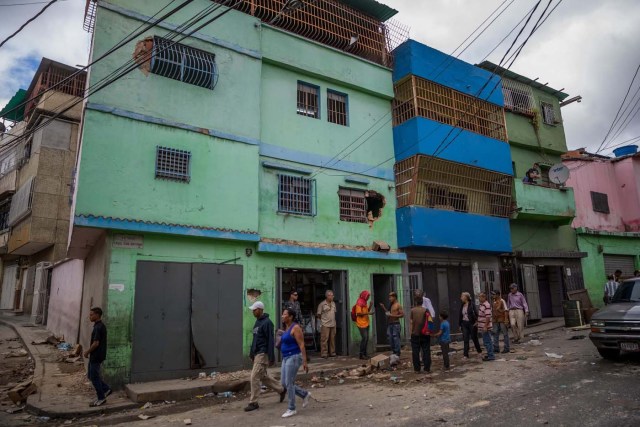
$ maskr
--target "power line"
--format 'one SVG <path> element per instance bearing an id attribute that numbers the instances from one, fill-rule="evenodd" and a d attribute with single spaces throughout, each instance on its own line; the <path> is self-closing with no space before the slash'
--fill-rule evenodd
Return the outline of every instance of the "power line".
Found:
<path id="1" fill-rule="evenodd" d="M 640 106 L 638 105 L 640 102 L 640 98 L 638 98 L 633 106 L 622 121 L 618 129 L 609 142 L 612 142 L 616 140 L 628 126 L 635 117 L 640 111 Z M 630 116 L 634 110 L 636 111 Z"/>
<path id="2" fill-rule="evenodd" d="M 34 5 L 41 4 L 49 3 L 46 1 L 38 1 L 36 2 L 14 3 L 10 4 L 0 4 L 0 7 L 21 6 Z M 68 1 L 66 0 L 57 0 L 60 1 Z"/>
<path id="3" fill-rule="evenodd" d="M 0 48 L 11 39 L 21 32 L 26 26 L 35 20 L 46 11 L 46 9 L 58 1 L 59 0 L 51 0 L 48 4 L 41 9 L 38 13 L 31 18 L 26 21 L 20 28 L 1 42 L 0 43 Z"/>

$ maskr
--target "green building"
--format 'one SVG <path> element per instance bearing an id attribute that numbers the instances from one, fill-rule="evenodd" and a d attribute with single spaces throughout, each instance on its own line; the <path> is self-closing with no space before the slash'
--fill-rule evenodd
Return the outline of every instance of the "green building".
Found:
<path id="1" fill-rule="evenodd" d="M 510 224 L 513 252 L 502 257 L 501 283 L 504 292 L 508 291 L 509 284 L 515 282 L 526 295 L 530 306 L 530 320 L 563 315 L 562 303 L 567 297 L 567 292 L 584 288 L 581 259 L 588 254 L 578 251 L 575 231 L 570 227 L 576 212 L 573 189 L 550 179 L 549 174 L 553 166 L 561 163 L 561 156 L 567 149 L 560 104 L 569 95 L 558 90 L 485 61 L 478 66 L 502 74 L 502 91 L 504 98 L 507 132 L 513 165 L 514 187 L 513 191 L 514 199 Z M 533 168 L 539 177 L 532 182 L 526 182 L 525 175 Z"/>
<path id="2" fill-rule="evenodd" d="M 338 305 L 338 353 L 352 355 L 360 339 L 348 312 L 362 290 L 385 293 L 398 286 L 404 254 L 397 251 L 390 101 L 393 97 L 390 50 L 391 29 L 383 23 L 397 12 L 373 0 L 299 2 L 254 0 L 234 2 L 234 9 L 192 34 L 195 28 L 226 10 L 225 1 L 196 0 L 94 65 L 90 71 L 90 85 L 97 85 L 134 56 L 139 68 L 89 97 L 84 114 L 69 255 L 84 260 L 83 319 L 91 306 L 103 306 L 109 328 L 108 358 L 105 367 L 110 382 L 119 383 L 180 377 L 198 371 L 236 369 L 247 365 L 254 319 L 247 307 L 258 298 L 277 325 L 282 302 L 293 289 L 299 293 L 304 319 L 305 339 L 310 350 L 318 345 L 313 313 L 329 288 L 335 292 Z M 161 6 L 152 0 L 90 3 L 85 23 L 93 33 L 91 58 L 96 59 L 153 17 Z M 207 16 L 187 30 L 184 23 L 202 11 Z M 89 325 L 83 324 L 80 334 L 82 343 L 89 342 Z M 190 37 L 175 36 L 176 28 Z"/>

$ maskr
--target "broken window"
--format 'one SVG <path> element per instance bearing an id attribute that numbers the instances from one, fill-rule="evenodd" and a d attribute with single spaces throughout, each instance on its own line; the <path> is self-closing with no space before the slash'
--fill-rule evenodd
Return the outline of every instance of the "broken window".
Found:
<path id="1" fill-rule="evenodd" d="M 510 110 L 528 115 L 533 115 L 533 108 L 534 104 L 533 97 L 533 93 L 531 87 L 523 83 L 507 79 L 502 79 L 502 86 L 505 108 Z"/>
<path id="2" fill-rule="evenodd" d="M 279 174 L 278 177 L 279 182 L 278 195 L 278 211 L 280 212 L 304 215 L 315 215 L 315 180 L 306 178 Z"/>
<path id="3" fill-rule="evenodd" d="M 357 190 L 340 188 L 338 194 L 339 194 L 340 212 L 340 220 L 349 222 L 368 223 L 365 192 L 361 190 Z"/>
<path id="4" fill-rule="evenodd" d="M 554 125 L 555 123 L 555 112 L 552 104 L 543 102 L 541 102 L 541 106 L 543 122 L 546 124 L 550 125 Z"/>
<path id="5" fill-rule="evenodd" d="M 367 219 L 369 223 L 369 227 L 373 227 L 373 223 L 379 219 L 382 215 L 383 209 L 386 204 L 386 199 L 382 195 L 377 192 L 368 190 L 364 192 L 365 197 L 367 214 Z"/>
<path id="6" fill-rule="evenodd" d="M 345 126 L 348 126 L 347 95 L 338 92 L 327 90 L 327 102 L 328 120 L 329 122 Z"/>
<path id="7" fill-rule="evenodd" d="M 205 88 L 214 89 L 217 82 L 217 68 L 215 62 L 215 55 L 211 53 L 200 50 L 159 37 L 155 36 L 153 39 L 153 46 L 150 59 L 150 72 L 159 75 L 169 78 Z M 142 59 L 149 56 L 147 53 Z"/>
<path id="8" fill-rule="evenodd" d="M 190 182 L 190 163 L 191 153 L 187 151 L 164 147 L 157 146 L 156 157 L 156 161 L 155 178 L 168 179 L 186 182 Z"/>
<path id="9" fill-rule="evenodd" d="M 297 90 L 297 114 L 313 118 L 319 119 L 319 87 L 310 85 L 298 81 Z"/>

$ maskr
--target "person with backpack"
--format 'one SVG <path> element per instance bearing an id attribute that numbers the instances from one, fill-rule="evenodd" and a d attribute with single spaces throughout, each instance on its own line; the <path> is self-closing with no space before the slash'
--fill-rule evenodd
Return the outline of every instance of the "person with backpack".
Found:
<path id="1" fill-rule="evenodd" d="M 422 356 L 422 362 L 425 372 L 429 373 L 431 368 L 430 334 L 429 325 L 429 319 L 433 320 L 430 315 L 430 312 L 422 306 L 423 301 L 421 296 L 416 296 L 414 302 L 414 306 L 411 310 L 410 317 L 410 323 L 411 337 L 410 339 L 412 351 L 412 359 L 414 370 L 417 374 L 421 371 L 420 356 Z"/>
<path id="2" fill-rule="evenodd" d="M 356 324 L 359 330 L 361 336 L 361 340 L 359 354 L 359 359 L 368 359 L 367 350 L 369 338 L 369 326 L 370 322 L 369 318 L 373 313 L 371 309 L 374 302 L 368 302 L 370 296 L 370 292 L 366 290 L 361 292 L 356 304 L 352 307 L 352 311 L 351 315 L 352 319 Z"/>
<path id="3" fill-rule="evenodd" d="M 462 331 L 464 344 L 463 351 L 463 357 L 468 360 L 469 356 L 469 339 L 472 339 L 476 350 L 478 354 L 482 353 L 478 338 L 478 327 L 477 323 L 478 317 L 477 311 L 474 303 L 471 298 L 471 295 L 467 292 L 463 292 L 460 297 L 462 304 L 459 316 L 459 320 L 460 330 Z"/>

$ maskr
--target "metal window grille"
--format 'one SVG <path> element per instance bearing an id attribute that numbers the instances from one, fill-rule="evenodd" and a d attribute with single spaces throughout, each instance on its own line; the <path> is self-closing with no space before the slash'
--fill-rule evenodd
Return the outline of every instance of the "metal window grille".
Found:
<path id="1" fill-rule="evenodd" d="M 502 78 L 502 88 L 504 99 L 505 108 L 510 110 L 528 115 L 534 115 L 533 107 L 534 108 L 533 92 L 530 86 L 520 82 Z"/>
<path id="2" fill-rule="evenodd" d="M 396 84 L 394 88 L 395 97 L 393 103 L 393 125 L 397 126 L 414 117 L 419 116 L 464 129 L 503 141 L 507 141 L 506 127 L 503 109 L 499 106 L 416 76 L 410 76 Z"/>
<path id="3" fill-rule="evenodd" d="M 319 117 L 319 91 L 317 87 L 298 82 L 297 89 L 297 114 L 318 119 Z"/>
<path id="4" fill-rule="evenodd" d="M 508 217 L 510 213 L 512 192 L 512 176 L 424 155 L 417 155 L 395 164 L 396 190 L 398 207 L 417 205 L 436 209 L 466 212 L 499 217 Z"/>
<path id="5" fill-rule="evenodd" d="M 1 201 L 0 202 L 0 231 L 4 231 L 9 228 L 8 222 L 9 220 L 9 215 L 11 204 L 11 197 L 8 197 Z"/>
<path id="6" fill-rule="evenodd" d="M 29 117 L 31 113 L 40 102 L 40 98 L 44 92 L 55 86 L 55 91 L 60 92 L 77 97 L 83 97 L 86 81 L 86 73 L 80 73 L 67 81 L 63 81 L 70 77 L 77 70 L 62 69 L 52 64 L 41 73 L 39 74 L 33 89 L 28 95 L 29 101 L 25 107 L 25 117 Z"/>
<path id="7" fill-rule="evenodd" d="M 602 213 L 609 214 L 610 212 L 608 201 L 608 194 L 590 191 L 591 196 L 593 211 Z"/>
<path id="8" fill-rule="evenodd" d="M 340 188 L 338 193 L 339 197 L 340 211 L 340 220 L 343 221 L 350 222 L 367 223 L 366 204 L 365 191 Z"/>
<path id="9" fill-rule="evenodd" d="M 153 40 L 153 47 L 150 71 L 155 74 L 201 87 L 213 90 L 217 82 L 218 74 L 214 54 L 197 49 L 165 39 L 155 36 Z"/>
<path id="10" fill-rule="evenodd" d="M 313 0 L 305 1 L 303 6 L 294 10 L 284 8 L 289 0 L 241 0 L 235 9 L 256 17 L 262 21 L 304 37 L 388 67 L 393 65 L 391 51 L 400 44 L 409 38 L 409 28 L 392 21 L 383 23 L 339 1 L 331 0 Z M 227 3 L 229 0 L 212 0 L 217 3 Z"/>
<path id="11" fill-rule="evenodd" d="M 279 174 L 278 177 L 279 184 L 278 193 L 278 212 L 315 216 L 315 180 L 306 178 Z"/>
<path id="12" fill-rule="evenodd" d="M 327 104 L 328 120 L 329 122 L 345 126 L 347 126 L 348 122 L 347 99 L 347 95 L 338 93 L 333 91 L 327 91 Z"/>
<path id="13" fill-rule="evenodd" d="M 95 21 L 97 6 L 97 0 L 87 0 L 85 7 L 85 14 L 84 19 L 83 28 L 86 32 L 91 33 L 93 32 L 95 25 Z"/>
<path id="14" fill-rule="evenodd" d="M 543 102 L 542 101 L 541 106 L 543 121 L 545 124 L 554 125 L 555 123 L 555 112 L 552 104 L 551 104 Z"/>
<path id="15" fill-rule="evenodd" d="M 190 182 L 190 165 L 191 153 L 187 151 L 164 147 L 157 146 L 156 155 L 156 159 L 155 178 L 168 179 L 186 182 Z"/>
<path id="16" fill-rule="evenodd" d="M 33 198 L 33 192 L 35 177 L 31 177 L 20 187 L 12 197 L 11 206 L 9 212 L 8 225 L 12 227 L 18 223 L 24 218 L 30 214 L 32 208 Z"/>

